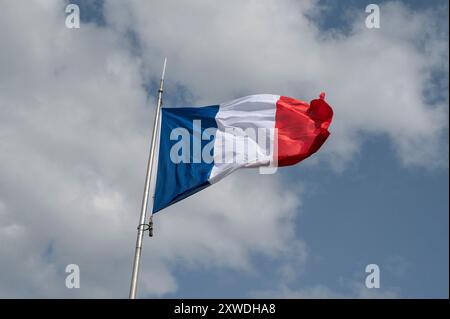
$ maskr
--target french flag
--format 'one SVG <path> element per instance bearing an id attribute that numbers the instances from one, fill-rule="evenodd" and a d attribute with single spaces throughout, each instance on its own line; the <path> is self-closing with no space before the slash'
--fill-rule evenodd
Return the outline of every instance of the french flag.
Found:
<path id="1" fill-rule="evenodd" d="M 325 100 L 325 94 L 321 93 L 319 99 L 313 100 L 309 103 L 289 97 L 269 94 L 250 95 L 223 104 L 200 107 L 162 108 L 159 137 L 157 175 L 154 193 L 153 214 L 217 182 L 237 169 L 252 167 L 266 168 L 293 165 L 308 157 L 317 151 L 329 136 L 328 128 L 332 120 L 333 112 Z"/>

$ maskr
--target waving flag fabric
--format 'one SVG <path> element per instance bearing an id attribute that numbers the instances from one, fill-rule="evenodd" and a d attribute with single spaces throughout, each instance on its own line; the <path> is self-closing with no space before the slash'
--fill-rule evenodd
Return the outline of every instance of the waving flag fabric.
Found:
<path id="1" fill-rule="evenodd" d="M 251 167 L 280 167 L 296 164 L 316 152 L 329 136 L 328 128 L 332 120 L 333 112 L 331 107 L 326 103 L 323 92 L 318 99 L 312 100 L 310 104 L 306 102 L 283 96 L 265 94 L 248 96 L 218 105 L 200 107 L 162 108 L 161 113 L 160 135 L 157 177 L 154 195 L 153 214 L 173 204 L 220 180 L 237 169 Z"/>

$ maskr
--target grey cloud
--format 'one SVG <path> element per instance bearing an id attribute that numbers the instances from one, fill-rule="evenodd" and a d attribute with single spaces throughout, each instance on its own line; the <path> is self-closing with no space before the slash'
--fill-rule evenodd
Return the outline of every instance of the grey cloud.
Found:
<path id="1" fill-rule="evenodd" d="M 147 95 L 145 88 L 148 79 L 141 67 L 144 62 L 134 54 L 127 39 L 109 29 L 85 23 L 79 30 L 65 29 L 63 3 L 58 1 L 32 2 L 26 5 L 11 1 L 1 2 L 0 38 L 2 42 L 0 66 L 3 71 L 0 77 L 0 204 L 0 268 L 0 297 L 127 297 L 134 243 L 152 120 L 154 97 Z M 251 172 L 243 183 L 239 177 L 233 177 L 198 196 L 177 205 L 155 218 L 157 236 L 145 242 L 140 292 L 142 296 L 161 296 L 178 288 L 170 269 L 180 261 L 188 267 L 223 267 L 253 272 L 252 255 L 281 256 L 290 252 L 289 247 L 298 243 L 292 223 L 299 201 L 294 192 L 283 190 L 275 178 L 263 180 Z M 65 266 L 71 263 L 79 264 L 81 273 L 81 289 L 65 289 Z M 266 187 L 254 189 L 256 179 Z"/>
<path id="2" fill-rule="evenodd" d="M 448 72 L 448 28 L 435 20 L 440 16 L 437 11 L 414 12 L 398 2 L 389 2 L 381 6 L 382 28 L 375 30 L 365 28 L 365 12 L 352 10 L 351 30 L 347 33 L 336 30 L 324 32 L 317 26 L 324 9 L 319 7 L 317 1 L 267 1 L 263 4 L 256 1 L 227 1 L 219 6 L 203 1 L 192 1 L 186 6 L 180 6 L 178 2 L 145 3 L 135 2 L 108 2 L 106 9 L 108 22 L 118 30 L 134 30 L 139 37 L 149 74 L 156 72 L 159 65 L 154 63 L 156 57 L 169 56 L 170 66 L 169 76 L 188 87 L 198 98 L 198 103 L 216 103 L 244 94 L 264 92 L 282 94 L 310 100 L 316 97 L 324 89 L 335 112 L 331 137 L 321 154 L 338 168 L 342 168 L 357 152 L 367 135 L 385 135 L 391 140 L 394 150 L 404 164 L 425 167 L 446 167 L 448 149 L 444 136 L 448 124 L 448 95 L 444 96 L 431 80 L 436 71 Z M 425 91 L 442 98 L 431 104 Z M 448 82 L 439 84 L 448 90 Z"/>
<path id="3" fill-rule="evenodd" d="M 440 67 L 448 68 L 443 59 L 446 55 L 441 37 L 423 23 L 428 17 L 427 13 L 413 13 L 397 3 L 387 6 L 384 20 L 393 22 L 376 33 L 358 27 L 358 19 L 350 35 L 324 34 L 303 13 L 314 13 L 315 1 L 296 2 L 278 1 L 240 3 L 224 2 L 220 5 L 194 1 L 183 7 L 179 2 L 105 1 L 105 27 L 84 23 L 79 31 L 65 29 L 63 1 L 45 1 L 22 2 L 1 1 L 0 38 L 0 189 L 0 297 L 126 297 L 151 127 L 154 98 L 144 88 L 159 74 L 162 58 L 166 53 L 169 58 L 167 95 L 178 85 L 185 87 L 199 104 L 224 101 L 246 93 L 276 93 L 311 99 L 324 89 L 336 111 L 332 135 L 319 158 L 346 163 L 358 150 L 366 134 L 387 134 L 398 149 L 399 157 L 407 164 L 425 165 L 440 156 L 440 135 L 448 124 L 442 120 L 447 111 L 441 103 L 429 108 L 422 94 L 430 70 Z M 251 260 L 254 255 L 281 259 L 279 273 L 289 280 L 307 259 L 307 246 L 296 234 L 293 222 L 301 209 L 301 191 L 285 188 L 277 176 L 260 176 L 253 172 L 238 172 L 218 184 L 156 216 L 156 237 L 145 241 L 140 292 L 146 296 L 162 296 L 177 289 L 177 282 L 170 270 L 176 265 L 210 269 L 225 268 L 248 272 L 257 271 Z M 69 290 L 64 287 L 64 267 L 71 262 L 81 267 L 81 290 Z M 413 35 L 426 41 L 427 51 L 415 47 Z M 138 52 L 128 37 L 130 29 L 135 33 L 140 46 Z"/>

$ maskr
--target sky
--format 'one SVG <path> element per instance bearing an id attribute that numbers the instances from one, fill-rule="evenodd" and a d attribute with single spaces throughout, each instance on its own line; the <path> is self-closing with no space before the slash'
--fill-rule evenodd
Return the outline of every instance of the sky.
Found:
<path id="1" fill-rule="evenodd" d="M 290 96 L 309 101 L 325 91 L 335 114 L 330 129 L 331 135 L 318 153 L 298 165 L 279 169 L 276 175 L 259 175 L 257 170 L 245 169 L 155 215 L 155 237 L 144 239 L 138 298 L 260 298 L 448 298 L 449 294 L 448 51 L 448 1 L 380 1 L 380 29 L 368 29 L 365 25 L 367 1 L 274 0 L 213 2 L 194 0 L 185 2 L 130 0 L 124 1 L 0 0 L 0 275 L 0 298 L 127 298 L 155 104 L 155 95 L 164 57 L 168 58 L 163 105 L 170 107 L 212 105 L 250 94 L 266 93 Z M 80 29 L 65 28 L 65 6 L 70 3 L 79 4 L 81 19 Z M 367 264 L 378 264 L 380 271 L 380 288 L 368 289 L 365 285 Z M 68 289 L 65 284 L 67 264 L 80 266 L 80 288 Z"/>

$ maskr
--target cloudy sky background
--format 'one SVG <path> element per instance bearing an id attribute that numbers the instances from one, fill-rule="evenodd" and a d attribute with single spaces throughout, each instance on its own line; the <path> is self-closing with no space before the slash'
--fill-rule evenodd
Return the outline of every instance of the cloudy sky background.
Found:
<path id="1" fill-rule="evenodd" d="M 50 298 L 73 297 L 127 297 L 151 130 L 156 88 L 164 56 L 168 57 L 165 106 L 183 106 L 215 104 L 248 94 L 271 93 L 312 100 L 323 90 L 335 112 L 329 140 L 316 155 L 301 164 L 279 170 L 276 175 L 259 175 L 257 170 L 244 170 L 156 215 L 154 239 L 145 238 L 138 296 L 144 297 L 448 297 L 448 207 L 448 1 L 380 1 L 381 29 L 366 29 L 366 1 L 263 1 L 188 1 L 71 1 L 80 5 L 82 22 L 80 30 L 65 28 L 65 1 L 47 0 L 22 1 L 0 0 L 0 297 Z M 381 270 L 381 288 L 369 290 L 364 285 L 366 264 L 377 263 Z M 81 272 L 81 289 L 65 288 L 66 264 L 79 264 Z"/>

